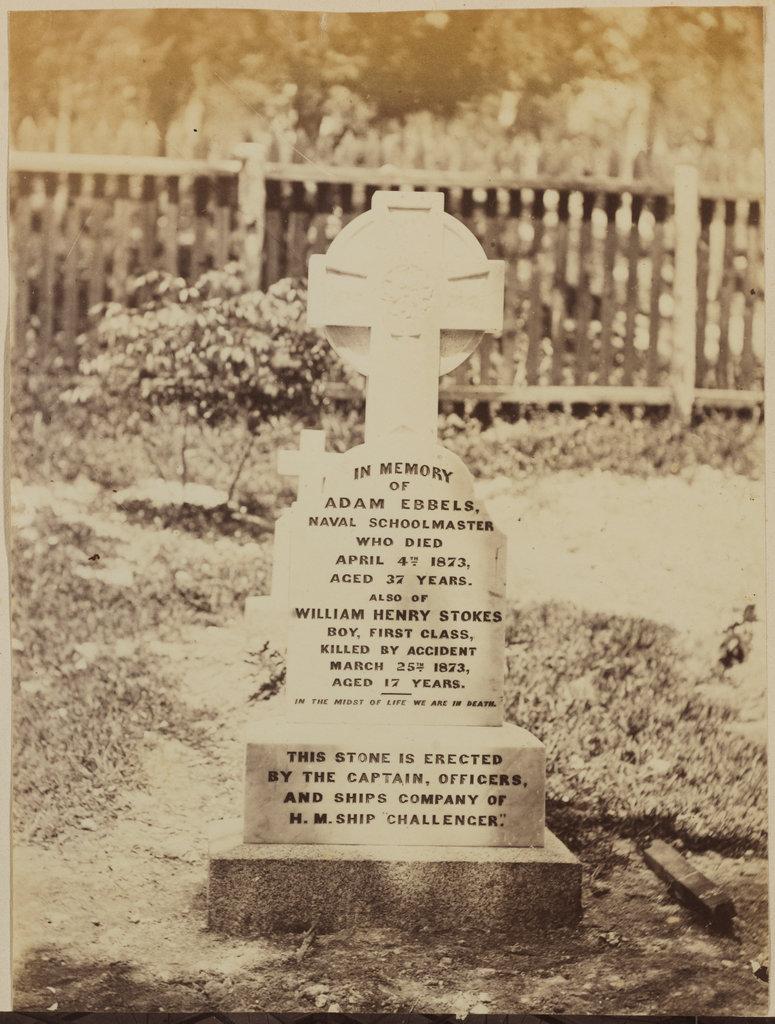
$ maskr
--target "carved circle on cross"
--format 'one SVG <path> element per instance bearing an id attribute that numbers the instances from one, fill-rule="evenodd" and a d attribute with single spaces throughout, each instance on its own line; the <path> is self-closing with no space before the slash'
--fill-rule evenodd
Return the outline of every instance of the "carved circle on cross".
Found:
<path id="1" fill-rule="evenodd" d="M 404 315 L 408 331 L 413 329 L 417 314 L 425 304 L 429 306 L 438 300 L 432 276 L 419 265 L 417 254 L 407 253 L 407 260 L 387 267 L 380 283 L 386 287 L 379 300 L 375 300 L 375 309 L 389 310 L 392 320 L 399 322 Z M 327 257 L 354 266 L 370 267 L 375 253 L 382 249 L 376 234 L 378 224 L 372 211 L 367 211 L 353 220 L 336 236 L 328 250 Z M 462 223 L 448 213 L 443 213 L 443 276 L 448 279 L 458 272 L 464 273 L 474 263 L 487 264 L 487 255 L 475 235 Z M 326 323 L 325 332 L 337 354 L 362 374 L 368 376 L 370 327 L 331 325 Z M 440 376 L 451 372 L 475 350 L 484 334 L 483 330 L 444 328 L 440 332 Z"/>
<path id="2" fill-rule="evenodd" d="M 388 315 L 396 320 L 410 323 L 427 312 L 434 298 L 435 290 L 433 277 L 415 261 L 404 261 L 390 265 L 383 276 L 380 285 L 380 299 Z"/>

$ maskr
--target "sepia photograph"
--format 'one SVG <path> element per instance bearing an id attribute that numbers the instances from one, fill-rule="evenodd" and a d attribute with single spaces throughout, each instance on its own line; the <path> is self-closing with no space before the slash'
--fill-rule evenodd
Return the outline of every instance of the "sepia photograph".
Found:
<path id="1" fill-rule="evenodd" d="M 484 1015 L 492 1022 L 576 1022 L 556 1014 L 759 1017 L 768 1011 L 769 955 L 765 551 L 764 6 L 526 7 L 365 10 L 354 2 L 338 10 L 208 6 L 22 10 L 8 12 L 8 321 L 6 337 L 6 502 L 11 621 L 13 1021 L 164 1021 L 263 1024 L 296 1020 L 443 1022 Z"/>

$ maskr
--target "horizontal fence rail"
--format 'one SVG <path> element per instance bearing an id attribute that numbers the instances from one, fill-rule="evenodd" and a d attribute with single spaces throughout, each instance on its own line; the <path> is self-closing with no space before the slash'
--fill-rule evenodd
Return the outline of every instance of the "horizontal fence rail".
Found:
<path id="1" fill-rule="evenodd" d="M 252 285 L 266 287 L 285 276 L 305 277 L 310 254 L 325 251 L 340 228 L 368 207 L 378 188 L 442 190 L 446 209 L 475 232 L 489 257 L 506 260 L 505 322 L 501 337 L 485 337 L 476 354 L 442 382 L 442 396 L 459 402 L 551 402 L 749 405 L 762 399 L 764 347 L 762 201 L 756 193 L 698 188 L 690 169 L 675 186 L 610 178 L 521 178 L 443 171 L 328 167 L 267 163 L 258 147 L 246 145 L 234 160 L 213 161 L 12 152 L 10 156 L 12 257 L 15 338 L 22 345 L 29 334 L 67 365 L 75 362 L 75 338 L 88 324 L 88 309 L 103 300 L 125 300 L 130 277 L 160 267 L 191 281 L 205 270 L 239 259 Z"/>

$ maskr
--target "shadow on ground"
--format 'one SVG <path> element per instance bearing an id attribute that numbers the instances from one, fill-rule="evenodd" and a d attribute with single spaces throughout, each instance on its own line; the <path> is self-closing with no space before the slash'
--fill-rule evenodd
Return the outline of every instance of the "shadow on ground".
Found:
<path id="1" fill-rule="evenodd" d="M 100 956 L 79 961 L 63 959 L 52 945 L 31 950 L 17 972 L 15 1008 L 37 1010 L 151 1011 L 183 1012 L 213 1008 L 226 1011 L 329 1012 L 525 1013 L 656 1014 L 765 1014 L 768 987 L 753 976 L 750 963 L 766 933 L 766 862 L 744 861 L 750 872 L 740 878 L 740 862 L 709 855 L 704 867 L 733 893 L 739 911 L 735 934 L 713 934 L 670 898 L 627 840 L 620 840 L 618 862 L 603 883 L 599 877 L 588 881 L 584 920 L 579 927 L 507 938 L 494 934 L 474 937 L 441 931 L 443 923 L 431 923 L 412 934 L 396 930 L 355 928 L 306 940 L 300 934 L 241 941 L 205 930 L 204 890 L 198 886 L 191 903 L 194 912 L 163 939 L 156 928 L 149 929 L 147 955 L 132 962 Z"/>

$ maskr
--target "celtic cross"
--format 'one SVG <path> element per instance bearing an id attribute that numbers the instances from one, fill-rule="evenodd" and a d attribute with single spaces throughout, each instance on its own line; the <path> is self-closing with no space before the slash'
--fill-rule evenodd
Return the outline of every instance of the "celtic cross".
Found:
<path id="1" fill-rule="evenodd" d="M 323 328 L 336 351 L 369 379 L 366 412 L 366 440 L 373 441 L 402 426 L 435 439 L 438 403 L 438 377 L 461 363 L 476 347 L 483 331 L 497 332 L 502 328 L 504 266 L 502 261 L 488 260 L 476 237 L 461 223 L 443 211 L 443 193 L 377 191 L 373 196 L 371 209 L 353 220 L 338 234 L 325 255 L 311 256 L 309 274 L 308 323 Z"/>

